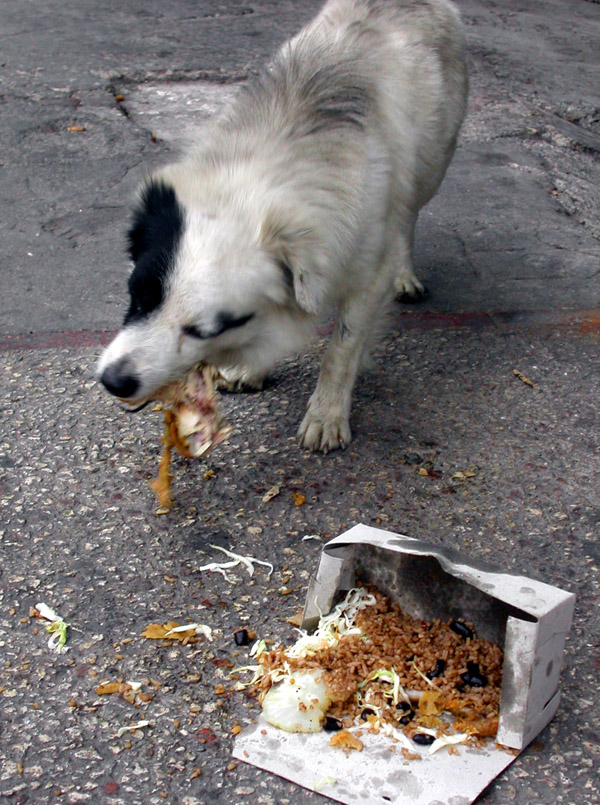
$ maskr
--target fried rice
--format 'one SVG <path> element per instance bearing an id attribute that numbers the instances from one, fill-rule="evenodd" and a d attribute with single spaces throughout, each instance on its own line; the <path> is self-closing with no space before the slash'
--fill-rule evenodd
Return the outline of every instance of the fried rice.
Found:
<path id="1" fill-rule="evenodd" d="M 399 732 L 415 743 L 430 744 L 440 737 L 463 733 L 467 742 L 478 744 L 485 738 L 496 737 L 502 679 L 503 652 L 500 647 L 476 635 L 474 624 L 460 620 L 419 620 L 402 611 L 399 605 L 370 585 L 349 593 L 346 600 L 361 601 L 349 619 L 338 606 L 341 618 L 322 619 L 315 638 L 303 633 L 295 645 L 289 648 L 281 646 L 260 653 L 251 690 L 263 704 L 269 690 L 301 672 L 314 672 L 326 685 L 329 704 L 323 712 L 322 728 L 332 730 L 359 728 Z"/>

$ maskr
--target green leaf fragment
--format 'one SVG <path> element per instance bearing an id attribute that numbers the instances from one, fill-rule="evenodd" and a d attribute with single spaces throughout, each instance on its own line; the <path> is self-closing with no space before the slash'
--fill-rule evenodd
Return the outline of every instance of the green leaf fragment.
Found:
<path id="1" fill-rule="evenodd" d="M 66 643 L 68 625 L 63 619 L 57 619 L 46 626 L 46 632 L 52 635 L 48 643 L 48 647 L 57 652 L 61 652 Z"/>
<path id="2" fill-rule="evenodd" d="M 324 777 L 316 780 L 313 784 L 313 791 L 318 793 L 322 790 L 329 785 L 333 785 L 337 783 L 337 779 L 332 777 Z"/>

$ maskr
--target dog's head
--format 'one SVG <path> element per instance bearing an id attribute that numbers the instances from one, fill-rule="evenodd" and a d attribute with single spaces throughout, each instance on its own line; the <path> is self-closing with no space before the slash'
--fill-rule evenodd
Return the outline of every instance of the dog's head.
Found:
<path id="1" fill-rule="evenodd" d="M 100 357 L 98 377 L 109 392 L 131 402 L 148 398 L 160 388 L 177 378 L 199 361 L 223 365 L 243 362 L 243 353 L 265 340 L 275 342 L 278 338 L 276 323 L 283 313 L 296 320 L 314 313 L 319 305 L 318 282 L 308 282 L 303 260 L 296 258 L 301 240 L 307 241 L 307 233 L 285 227 L 277 214 L 248 217 L 210 211 L 183 201 L 172 184 L 156 179 L 146 184 L 140 195 L 129 232 L 129 252 L 133 265 L 128 284 L 130 303 L 122 328 Z"/>

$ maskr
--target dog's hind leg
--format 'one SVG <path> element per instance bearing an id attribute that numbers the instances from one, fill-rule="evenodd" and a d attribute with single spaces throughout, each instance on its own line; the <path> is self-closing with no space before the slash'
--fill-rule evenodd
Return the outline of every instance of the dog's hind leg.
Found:
<path id="1" fill-rule="evenodd" d="M 371 286 L 356 292 L 346 299 L 341 307 L 331 342 L 324 357 L 316 387 L 309 401 L 306 414 L 300 426 L 298 433 L 300 444 L 310 450 L 327 452 L 339 448 L 345 448 L 351 440 L 349 421 L 352 393 L 363 354 L 368 344 L 373 324 L 381 318 L 383 308 L 393 296 L 393 278 L 390 271 L 382 269 Z"/>
<path id="2" fill-rule="evenodd" d="M 412 303 L 420 301 L 425 295 L 426 291 L 414 272 L 413 257 L 414 228 L 417 220 L 416 215 L 408 229 L 407 237 L 399 238 L 397 242 L 398 247 L 396 257 L 396 274 L 394 285 L 398 301 L 408 303 Z"/>

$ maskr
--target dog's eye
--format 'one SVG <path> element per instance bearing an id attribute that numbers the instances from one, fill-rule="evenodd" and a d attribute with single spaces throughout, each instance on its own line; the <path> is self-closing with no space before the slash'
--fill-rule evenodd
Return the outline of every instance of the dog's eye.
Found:
<path id="1" fill-rule="evenodd" d="M 182 334 L 198 339 L 205 339 L 214 338 L 231 329 L 238 328 L 244 325 L 254 317 L 253 313 L 236 318 L 231 313 L 223 312 L 217 315 L 215 322 L 214 327 L 205 329 L 192 325 L 185 325 L 182 329 Z"/>
<path id="2" fill-rule="evenodd" d="M 182 328 L 182 333 L 188 336 L 199 339 L 203 339 L 207 337 L 203 332 L 193 325 L 188 325 L 183 327 Z"/>

